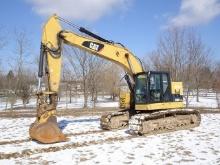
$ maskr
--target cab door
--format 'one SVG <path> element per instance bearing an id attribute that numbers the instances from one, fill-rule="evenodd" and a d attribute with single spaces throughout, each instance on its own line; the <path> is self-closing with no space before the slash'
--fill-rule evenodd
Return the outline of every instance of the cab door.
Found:
<path id="1" fill-rule="evenodd" d="M 164 72 L 150 72 L 149 81 L 149 100 L 150 103 L 167 102 L 172 101 L 171 90 L 171 86 L 170 77 L 168 73 Z"/>

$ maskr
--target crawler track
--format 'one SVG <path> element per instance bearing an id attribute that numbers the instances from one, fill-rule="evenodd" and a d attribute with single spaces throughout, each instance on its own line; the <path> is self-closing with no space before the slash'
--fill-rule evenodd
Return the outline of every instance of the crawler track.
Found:
<path id="1" fill-rule="evenodd" d="M 170 110 L 168 111 L 163 111 L 147 114 L 146 113 L 134 115 L 129 121 L 129 125 L 130 131 L 133 134 L 144 135 L 148 135 L 162 133 L 175 131 L 180 130 L 187 129 L 199 126 L 199 125 L 201 121 L 201 116 L 199 112 L 195 110 Z"/>
<path id="2" fill-rule="evenodd" d="M 115 112 L 113 113 L 108 113 L 101 116 L 100 123 L 102 129 L 107 130 L 111 130 L 122 129 L 128 127 L 129 116 L 128 112 Z"/>

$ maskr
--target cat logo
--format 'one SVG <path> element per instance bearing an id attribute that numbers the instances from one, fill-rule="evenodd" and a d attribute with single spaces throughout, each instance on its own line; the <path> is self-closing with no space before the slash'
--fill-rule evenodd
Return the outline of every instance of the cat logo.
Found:
<path id="1" fill-rule="evenodd" d="M 84 41 L 82 45 L 87 48 L 91 49 L 91 50 L 99 52 L 100 50 L 104 48 L 104 45 L 96 42 L 88 41 Z"/>
<path id="2" fill-rule="evenodd" d="M 96 51 L 98 51 L 99 45 L 95 43 L 92 42 L 91 41 L 89 46 L 91 50 L 92 49 Z"/>

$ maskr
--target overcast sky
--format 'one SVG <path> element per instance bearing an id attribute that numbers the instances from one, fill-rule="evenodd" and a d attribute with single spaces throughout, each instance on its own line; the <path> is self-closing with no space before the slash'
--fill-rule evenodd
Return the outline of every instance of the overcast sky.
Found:
<path id="1" fill-rule="evenodd" d="M 52 14 L 56 13 L 60 16 L 68 20 L 81 26 L 84 26 L 97 33 L 103 37 L 111 40 L 123 43 L 125 45 L 139 57 L 141 58 L 154 49 L 157 43 L 159 35 L 164 32 L 167 27 L 194 27 L 201 35 L 202 40 L 211 48 L 215 59 L 220 59 L 220 0 L 174 0 L 170 1 L 166 0 L 87 0 L 2 0 L 0 7 L 0 26 L 3 26 L 9 42 L 7 47 L 4 50 L 0 51 L 0 59 L 4 60 L 13 55 L 14 51 L 12 39 L 12 34 L 15 28 L 20 29 L 25 29 L 28 34 L 33 54 L 37 55 L 39 50 L 41 33 L 41 28 L 46 19 Z"/>

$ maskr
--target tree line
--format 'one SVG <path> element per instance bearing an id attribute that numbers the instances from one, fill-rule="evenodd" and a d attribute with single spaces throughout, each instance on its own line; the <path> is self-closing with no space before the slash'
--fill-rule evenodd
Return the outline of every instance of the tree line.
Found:
<path id="1" fill-rule="evenodd" d="M 202 40 L 199 34 L 195 30 L 191 29 L 186 29 L 175 28 L 171 29 L 168 29 L 167 32 L 162 34 L 159 39 L 155 50 L 150 53 L 147 58 L 144 59 L 144 65 L 146 70 L 159 70 L 171 72 L 170 73 L 173 81 L 182 81 L 184 85 L 185 97 L 186 103 L 187 107 L 189 103 L 189 95 L 191 91 L 196 91 L 196 97 L 197 103 L 199 100 L 199 95 L 200 89 L 214 89 L 215 91 L 219 90 L 220 86 L 219 82 L 220 76 L 220 63 L 214 61 L 212 51 Z"/>
<path id="2" fill-rule="evenodd" d="M 183 81 L 184 85 L 185 96 L 186 104 L 188 105 L 190 92 L 196 91 L 197 101 L 199 101 L 199 95 L 200 89 L 212 89 L 219 93 L 220 89 L 220 62 L 213 61 L 212 51 L 202 40 L 198 33 L 194 30 L 190 29 L 169 29 L 160 35 L 156 48 L 142 59 L 142 63 L 145 70 L 167 71 L 171 74 L 173 81 Z M 100 58 L 96 56 L 92 56 L 88 53 L 79 49 L 68 46 L 64 46 L 63 53 L 63 58 L 61 88 L 59 95 L 61 97 L 69 97 L 68 102 L 72 103 L 72 98 L 78 96 L 82 95 L 84 99 L 84 107 L 88 107 L 88 100 L 91 99 L 95 105 L 99 95 L 110 95 L 113 100 L 118 96 L 121 80 L 123 76 L 123 70 L 116 65 L 106 60 Z M 36 74 L 38 65 L 37 61 L 38 57 L 26 58 L 31 51 L 30 41 L 27 36 L 29 34 L 25 31 L 19 30 L 21 31 L 16 31 L 13 39 L 15 43 L 15 49 L 14 53 L 15 61 L 13 66 L 7 73 L 0 65 L 0 85 L 1 97 L 4 97 L 7 103 L 11 104 L 11 108 L 18 98 L 22 100 L 24 106 L 28 103 L 31 97 L 35 94 L 37 86 L 37 78 Z M 0 52 L 8 43 L 2 36 L 0 27 Z"/>
<path id="3" fill-rule="evenodd" d="M 15 29 L 12 38 L 10 42 L 8 41 L 9 39 L 5 37 L 2 33 L 2 29 L 0 29 L 0 51 L 2 50 L 10 43 L 14 45 L 13 50 L 10 50 L 13 55 L 13 56 L 8 58 L 7 60 L 1 61 L 2 63 L 1 67 L 0 68 L 0 88 L 1 102 L 5 100 L 7 109 L 9 103 L 12 110 L 14 104 L 15 104 L 17 99 L 21 99 L 24 106 L 25 107 L 33 94 L 36 77 L 33 70 L 30 67 L 32 63 L 33 59 L 29 60 L 30 54 L 29 56 L 30 50 L 30 42 L 28 38 L 27 33 L 25 30 L 21 30 Z M 8 71 L 5 70 L 2 66 L 10 66 Z"/>
<path id="4" fill-rule="evenodd" d="M 67 92 L 71 103 L 71 97 L 73 90 L 72 90 L 74 86 L 79 85 L 79 92 L 83 95 L 84 101 L 84 108 L 88 107 L 87 103 L 89 98 L 93 101 L 95 107 L 97 99 L 99 95 L 110 95 L 114 102 L 119 93 L 119 89 L 122 70 L 117 65 L 99 57 L 92 55 L 80 49 L 71 47 L 66 45 L 64 48 L 63 72 L 62 77 L 63 82 L 66 82 L 63 89 Z M 75 95 L 77 95 L 77 90 L 75 90 Z"/>
<path id="5" fill-rule="evenodd" d="M 121 71 L 119 67 L 107 61 L 95 56 L 92 56 L 86 52 L 79 49 L 68 46 L 64 46 L 63 52 L 62 53 L 63 57 L 62 72 L 61 84 L 59 94 L 59 98 L 64 97 L 69 97 L 69 103 L 71 103 L 73 97 L 78 97 L 83 96 L 84 100 L 84 109 L 88 106 L 89 99 L 91 99 L 95 105 L 97 101 L 99 95 L 108 95 L 114 100 L 118 96 L 119 90 L 119 86 L 121 75 Z M 15 43 L 14 60 L 12 67 L 7 71 L 0 67 L 1 72 L 0 77 L 0 98 L 2 103 L 2 101 L 6 102 L 6 109 L 10 105 L 11 110 L 18 99 L 22 101 L 24 107 L 35 94 L 37 89 L 37 70 L 38 66 L 39 56 L 36 56 L 31 58 L 27 58 L 31 52 L 31 46 L 27 31 L 19 30 L 21 31 L 16 30 L 15 34 L 13 39 Z M 6 45 L 6 40 L 2 40 L 0 43 L 0 52 Z M 43 84 L 44 87 L 47 84 Z"/>

